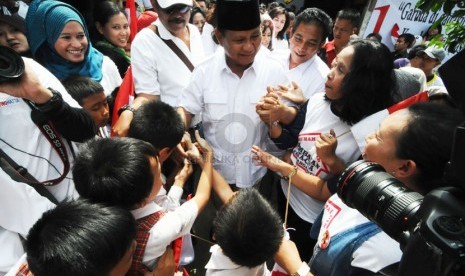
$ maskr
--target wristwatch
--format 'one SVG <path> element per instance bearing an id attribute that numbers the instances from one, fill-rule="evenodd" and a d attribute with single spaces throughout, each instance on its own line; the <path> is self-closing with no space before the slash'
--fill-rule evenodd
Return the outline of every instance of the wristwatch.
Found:
<path id="1" fill-rule="evenodd" d="M 127 110 L 131 111 L 133 114 L 135 111 L 135 109 L 131 106 L 127 104 L 125 105 L 123 105 L 118 111 L 118 116 L 120 116 L 122 112 L 126 111 Z"/>
<path id="2" fill-rule="evenodd" d="M 61 94 L 57 91 L 54 89 L 49 87 L 48 90 L 50 90 L 52 93 L 52 97 L 46 102 L 42 104 L 34 104 L 37 108 L 38 109 L 43 112 L 47 112 L 53 109 L 62 104 L 63 99 Z"/>

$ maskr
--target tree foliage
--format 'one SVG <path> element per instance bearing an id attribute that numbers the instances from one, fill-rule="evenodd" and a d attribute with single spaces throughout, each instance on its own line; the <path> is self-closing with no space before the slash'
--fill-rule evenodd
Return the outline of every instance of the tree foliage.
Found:
<path id="1" fill-rule="evenodd" d="M 442 9 L 444 13 L 433 25 L 437 25 L 440 24 L 444 26 L 446 35 L 444 41 L 445 48 L 450 52 L 454 53 L 459 51 L 465 48 L 465 25 L 458 20 L 461 19 L 463 23 L 463 20 L 465 16 L 465 0 L 419 0 L 416 7 L 424 11 L 429 11 L 436 12 Z M 434 40 L 431 42 L 437 44 L 438 42 Z"/>

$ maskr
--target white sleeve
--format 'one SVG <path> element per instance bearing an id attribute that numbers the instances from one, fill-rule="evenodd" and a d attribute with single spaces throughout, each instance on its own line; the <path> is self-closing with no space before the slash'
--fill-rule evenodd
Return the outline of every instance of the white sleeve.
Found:
<path id="1" fill-rule="evenodd" d="M 188 112 L 194 115 L 200 114 L 202 110 L 203 106 L 203 93 L 201 84 L 201 80 L 206 76 L 206 72 L 204 72 L 196 67 L 193 72 L 189 83 L 187 87 L 183 89 L 181 96 L 180 102 L 179 106 L 184 108 Z"/>
<path id="2" fill-rule="evenodd" d="M 164 215 L 155 225 L 150 232 L 150 236 L 148 240 L 143 259 L 143 263 L 149 266 L 159 257 L 164 253 L 168 245 L 177 238 L 189 233 L 198 214 L 198 207 L 194 200 L 190 200 L 181 205 L 180 207 L 175 210 Z"/>
<path id="3" fill-rule="evenodd" d="M 109 96 L 113 91 L 121 85 L 122 81 L 120 74 L 116 65 L 109 57 L 105 56 L 103 56 L 102 68 L 102 72 L 103 76 L 101 81 L 100 82 L 100 83 L 104 89 L 105 96 Z"/>
<path id="4" fill-rule="evenodd" d="M 33 70 L 40 82 L 44 87 L 51 88 L 60 92 L 62 96 L 64 101 L 73 107 L 81 108 L 79 104 L 71 97 L 62 84 L 55 76 L 44 67 L 40 64 L 32 59 L 28 58 L 22 58 Z"/>
<path id="5" fill-rule="evenodd" d="M 24 183 L 17 182 L 12 179 L 2 170 L 0 170 L 0 184 L 1 188 L 0 197 L 0 226 L 8 230 L 19 234 L 25 237 L 34 223 L 41 217 L 44 212 L 55 207 L 55 205 L 46 198 L 37 193 L 35 189 Z"/>
<path id="6" fill-rule="evenodd" d="M 144 93 L 152 95 L 160 95 L 160 85 L 158 79 L 158 72 L 156 56 L 154 54 L 157 50 L 155 45 L 153 45 L 152 40 L 150 36 L 154 35 L 152 30 L 146 28 L 141 30 L 135 38 L 131 46 L 131 66 L 134 79 L 135 91 L 136 94 L 140 93 Z"/>

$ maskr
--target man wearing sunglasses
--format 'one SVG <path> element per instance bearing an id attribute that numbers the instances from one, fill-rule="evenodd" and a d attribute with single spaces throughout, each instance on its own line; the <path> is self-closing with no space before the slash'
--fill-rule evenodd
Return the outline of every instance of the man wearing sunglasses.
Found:
<path id="1" fill-rule="evenodd" d="M 190 16 L 193 0 L 152 0 L 154 10 L 158 13 L 158 19 L 148 27 L 142 30 L 136 35 L 131 48 L 131 64 L 134 80 L 136 97 L 131 108 L 125 108 L 122 112 L 118 121 L 114 127 L 114 132 L 119 136 L 126 136 L 131 121 L 133 117 L 133 110 L 138 108 L 143 104 L 151 100 L 160 100 L 174 107 L 178 107 L 180 92 L 188 83 L 191 76 L 191 71 L 181 59 L 163 40 L 172 41 L 194 66 L 204 59 L 202 39 L 197 27 L 188 23 Z"/>

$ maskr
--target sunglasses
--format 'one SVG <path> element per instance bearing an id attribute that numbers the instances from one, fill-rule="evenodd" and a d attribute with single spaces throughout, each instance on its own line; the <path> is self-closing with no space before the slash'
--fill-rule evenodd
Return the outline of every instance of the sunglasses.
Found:
<path id="1" fill-rule="evenodd" d="M 173 5 L 165 9 L 161 8 L 162 11 L 167 14 L 170 15 L 176 12 L 183 14 L 187 12 L 191 9 L 191 6 L 179 4 L 180 5 Z"/>

